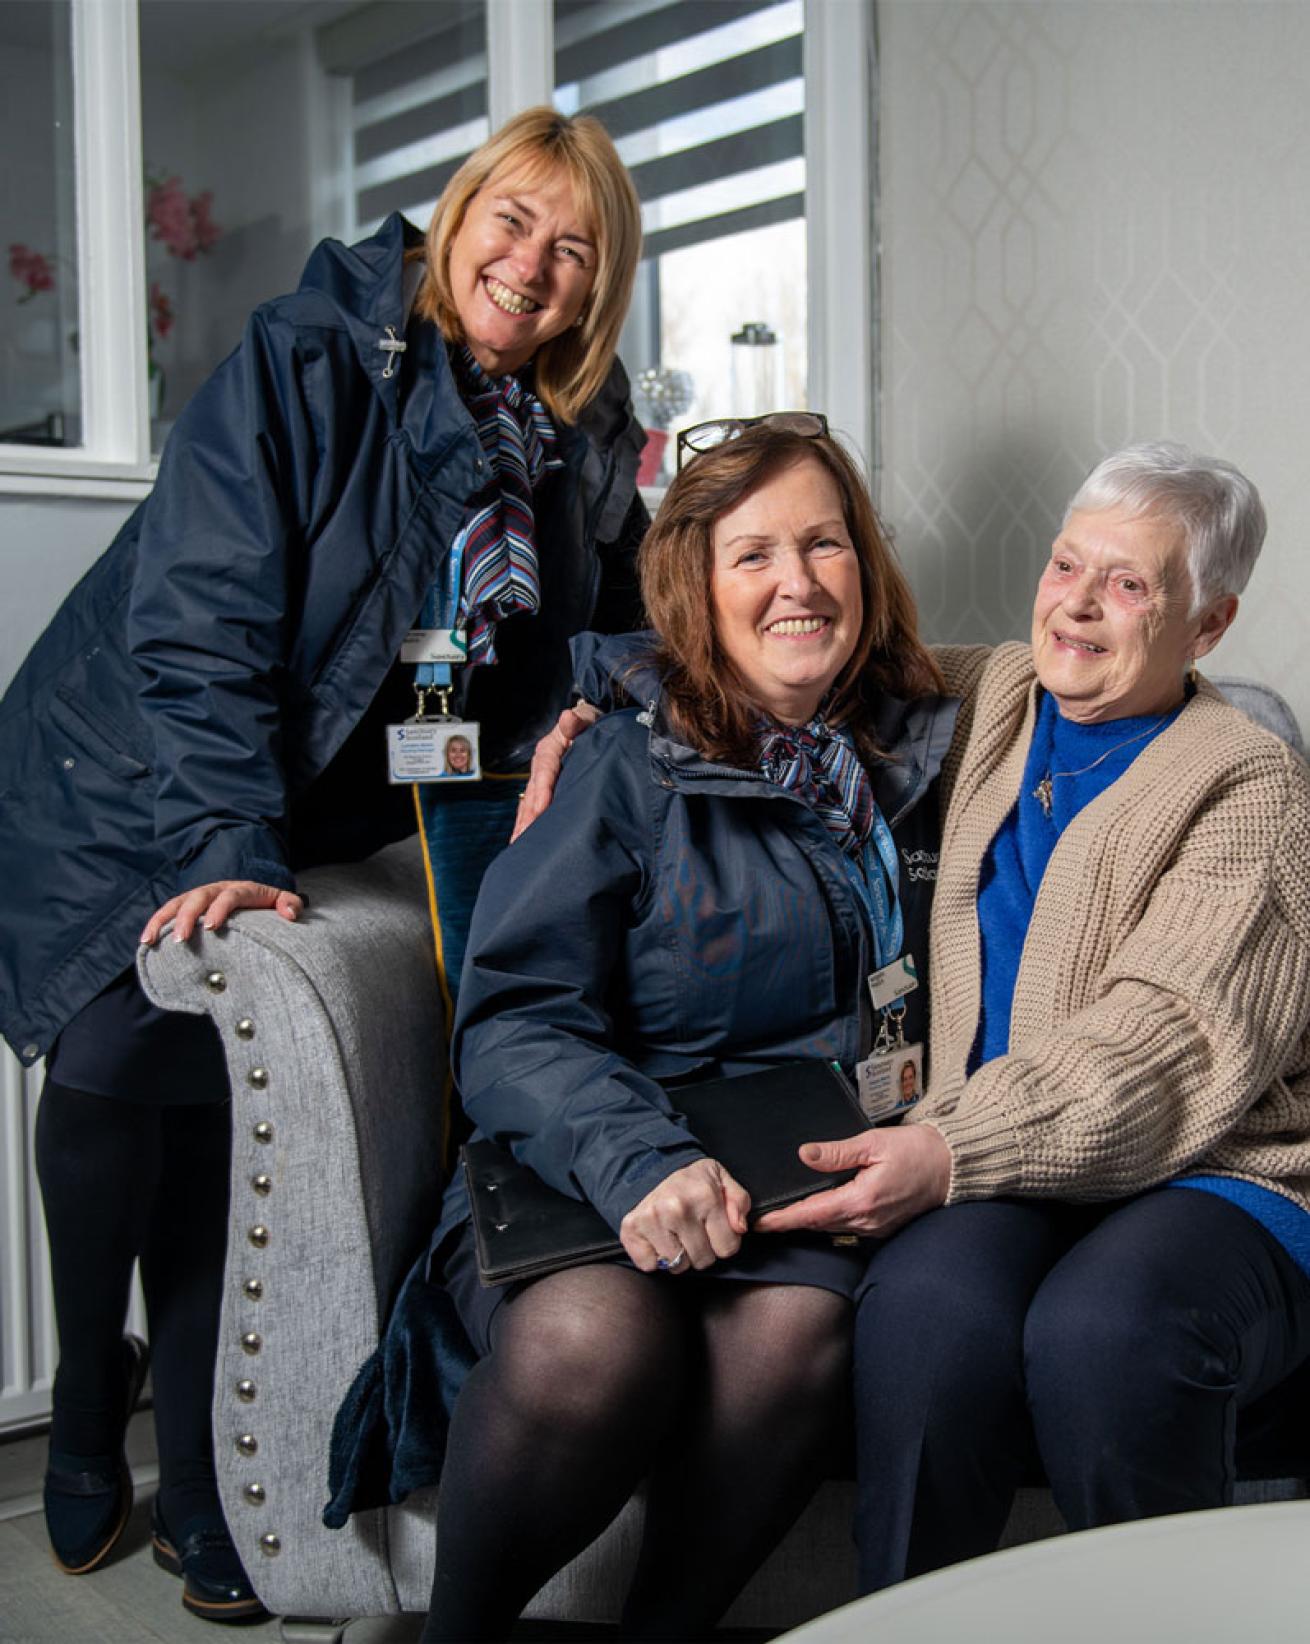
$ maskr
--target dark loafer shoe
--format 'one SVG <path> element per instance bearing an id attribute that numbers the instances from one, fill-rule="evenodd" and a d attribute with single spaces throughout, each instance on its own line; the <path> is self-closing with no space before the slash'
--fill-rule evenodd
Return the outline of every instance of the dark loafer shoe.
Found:
<path id="1" fill-rule="evenodd" d="M 118 1456 L 83 1457 L 52 1450 L 44 1482 L 44 1514 L 55 1563 L 67 1574 L 84 1574 L 99 1567 L 117 1544 L 127 1524 L 133 1504 L 133 1486 L 124 1451 L 120 1448 Z M 144 1383 L 149 1361 L 147 1345 L 137 1336 L 126 1336 L 123 1343 L 126 1366 L 125 1429 Z"/>
<path id="2" fill-rule="evenodd" d="M 270 1614 L 255 1594 L 225 1525 L 210 1519 L 192 1523 L 176 1541 L 164 1523 L 156 1500 L 152 1521 L 152 1547 L 155 1564 L 184 1580 L 182 1603 L 187 1610 L 205 1620 L 236 1625 L 259 1622 Z"/>

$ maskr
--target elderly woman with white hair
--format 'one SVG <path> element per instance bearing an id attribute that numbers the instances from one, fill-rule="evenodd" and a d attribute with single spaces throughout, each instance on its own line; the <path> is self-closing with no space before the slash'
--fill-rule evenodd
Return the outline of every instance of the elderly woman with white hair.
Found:
<path id="1" fill-rule="evenodd" d="M 1194 671 L 1230 626 L 1265 533 L 1257 491 L 1236 469 L 1168 443 L 1130 447 L 1099 465 L 1073 499 L 1037 589 L 1030 644 L 935 653 L 965 704 L 943 778 L 949 799 L 931 929 L 931 1066 L 927 1094 L 899 1128 L 810 1149 L 815 1166 L 862 1165 L 851 1184 L 761 1221 L 762 1228 L 820 1227 L 882 1235 L 860 1298 L 856 1344 L 862 1583 L 869 1590 L 994 1548 L 1019 1481 L 1039 1462 L 1071 1528 L 1220 1505 L 1232 1499 L 1236 1417 L 1310 1357 L 1310 771 L 1286 744 L 1245 717 Z"/>

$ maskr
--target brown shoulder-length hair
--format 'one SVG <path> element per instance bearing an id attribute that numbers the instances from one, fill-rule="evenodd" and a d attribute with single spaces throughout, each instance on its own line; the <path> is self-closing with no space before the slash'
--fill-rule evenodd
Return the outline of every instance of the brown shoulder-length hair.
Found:
<path id="1" fill-rule="evenodd" d="M 759 426 L 692 460 L 674 479 L 641 548 L 639 562 L 641 589 L 648 616 L 659 637 L 656 659 L 663 675 L 671 726 L 682 739 L 711 759 L 753 764 L 759 708 L 718 642 L 710 594 L 713 565 L 714 523 L 783 468 L 809 459 L 828 471 L 841 497 L 844 519 L 858 557 L 863 616 L 854 650 L 833 684 L 824 714 L 828 724 L 847 726 L 865 756 L 880 754 L 872 728 L 876 701 L 883 692 L 908 699 L 946 689 L 938 667 L 919 637 L 914 599 L 855 462 L 832 437 L 811 437 Z"/>
<path id="2" fill-rule="evenodd" d="M 472 198 L 497 174 L 515 174 L 527 182 L 564 173 L 597 252 L 596 277 L 578 323 L 540 346 L 534 358 L 535 389 L 554 418 L 572 424 L 608 377 L 631 295 L 641 244 L 640 204 L 632 180 L 600 121 L 588 116 L 565 116 L 545 105 L 517 114 L 468 157 L 450 179 L 434 210 L 423 251 L 427 274 L 414 303 L 419 315 L 436 323 L 448 341 L 462 341 L 462 330 L 449 282 L 449 254 Z"/>

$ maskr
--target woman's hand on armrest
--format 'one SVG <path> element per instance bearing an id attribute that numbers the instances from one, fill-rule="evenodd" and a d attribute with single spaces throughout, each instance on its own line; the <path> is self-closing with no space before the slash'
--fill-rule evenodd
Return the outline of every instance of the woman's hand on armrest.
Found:
<path id="1" fill-rule="evenodd" d="M 511 841 L 515 839 L 550 806 L 564 759 L 573 741 L 601 718 L 601 711 L 589 703 L 580 702 L 573 707 L 562 712 L 556 726 L 538 742 L 531 763 L 528 783 L 520 800 Z"/>
<path id="2" fill-rule="evenodd" d="M 760 1217 L 754 1230 L 768 1232 L 819 1231 L 840 1234 L 887 1236 L 918 1215 L 945 1203 L 950 1189 L 952 1153 L 942 1134 L 928 1123 L 913 1123 L 897 1127 L 871 1130 L 841 1141 L 806 1143 L 800 1151 L 803 1162 L 820 1172 L 855 1168 L 858 1174 L 848 1183 Z"/>
<path id="3" fill-rule="evenodd" d="M 680 1272 L 711 1267 L 715 1260 L 735 1254 L 746 1231 L 751 1197 L 717 1161 L 705 1158 L 672 1173 L 624 1216 L 619 1235 L 629 1257 L 641 1271 L 654 1272 L 663 1260 L 667 1271 Z"/>
<path id="4" fill-rule="evenodd" d="M 198 887 L 172 898 L 153 914 L 141 933 L 140 942 L 152 946 L 170 920 L 174 920 L 173 939 L 179 942 L 187 940 L 192 934 L 199 920 L 207 930 L 218 930 L 230 915 L 239 909 L 248 908 L 274 909 L 284 919 L 295 921 L 303 909 L 303 898 L 291 891 L 250 881 L 221 881 Z"/>

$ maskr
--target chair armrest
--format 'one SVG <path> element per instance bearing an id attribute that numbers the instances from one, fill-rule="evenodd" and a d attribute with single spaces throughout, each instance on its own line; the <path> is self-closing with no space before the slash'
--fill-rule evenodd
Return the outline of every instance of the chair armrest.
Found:
<path id="1" fill-rule="evenodd" d="M 386 1560 L 346 1558 L 343 1538 L 376 1539 L 386 1532 L 370 1513 L 339 1533 L 321 1527 L 331 1418 L 360 1364 L 374 1349 L 394 1294 L 435 1221 L 439 1204 L 444 1035 L 433 943 L 417 842 L 406 842 L 359 864 L 313 870 L 301 876 L 309 906 L 295 923 L 267 911 L 242 911 L 220 932 L 201 932 L 184 945 L 165 939 L 138 956 L 143 987 L 160 1007 L 209 1015 L 220 1033 L 233 1096 L 233 1161 L 224 1308 L 214 1406 L 220 1488 L 233 1536 L 261 1597 L 275 1612 L 301 1608 L 308 1578 L 337 1613 L 380 1613 L 397 1607 Z M 277 1554 L 262 1538 L 277 1536 Z"/>

